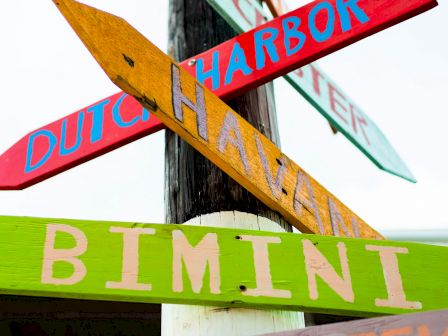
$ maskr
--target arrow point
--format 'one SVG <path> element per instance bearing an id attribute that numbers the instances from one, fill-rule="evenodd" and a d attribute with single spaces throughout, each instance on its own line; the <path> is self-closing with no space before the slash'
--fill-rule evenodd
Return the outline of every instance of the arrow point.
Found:
<path id="1" fill-rule="evenodd" d="M 110 66 L 110 63 L 114 63 L 118 56 L 122 58 L 122 53 L 120 50 L 121 45 L 115 37 L 118 31 L 131 26 L 126 21 L 121 18 L 73 0 L 53 0 L 58 9 L 99 64 L 111 79 L 116 78 L 117 74 L 113 66 Z"/>

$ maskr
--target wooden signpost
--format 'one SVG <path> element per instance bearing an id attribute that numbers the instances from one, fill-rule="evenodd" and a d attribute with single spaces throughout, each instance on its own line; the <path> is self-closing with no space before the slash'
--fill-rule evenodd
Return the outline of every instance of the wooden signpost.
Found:
<path id="1" fill-rule="evenodd" d="M 448 248 L 421 244 L 267 232 L 179 225 L 165 225 L 16 217 L 0 217 L 0 269 L 0 291 L 5 294 L 153 303 L 179 303 L 235 307 L 252 307 L 310 311 L 363 316 L 406 313 L 448 308 L 448 273 L 445 266 L 448 261 Z"/>
<path id="2" fill-rule="evenodd" d="M 211 92 L 202 86 L 192 77 L 172 60 L 121 18 L 70 0 L 59 0 L 55 3 L 114 83 L 138 100 L 167 126 L 269 207 L 283 215 L 288 222 L 296 227 L 302 232 L 370 238 L 382 238 L 379 234 L 344 205 L 283 153 L 271 142 Z M 157 78 L 157 81 L 143 80 L 146 78 Z M 105 41 L 106 31 L 108 37 Z"/>
<path id="3" fill-rule="evenodd" d="M 159 50 L 122 19 L 71 0 L 53 0 L 113 82 L 125 91 L 88 107 L 31 134 L 16 145 L 26 152 L 25 160 L 12 150 L 0 159 L 0 164 L 17 168 L 17 162 L 24 168 L 29 180 L 23 179 L 23 171 L 0 177 L 9 189 L 29 185 L 161 128 L 161 124 L 151 116 L 149 110 L 171 129 L 262 201 L 302 231 L 323 234 L 319 236 L 220 228 L 0 216 L 0 292 L 4 294 L 131 302 L 170 303 L 304 311 L 369 317 L 373 316 L 447 309 L 448 295 L 446 265 L 448 261 L 448 249 L 444 247 L 378 240 L 327 237 L 322 235 L 374 238 L 383 238 L 286 156 L 271 142 L 202 85 L 209 86 L 224 98 L 229 98 L 351 43 L 435 6 L 435 0 L 410 0 L 402 3 L 386 0 L 342 0 L 316 1 L 225 43 L 184 63 L 186 71 Z M 300 330 L 285 335 L 346 333 L 355 336 L 429 335 L 433 332 L 448 336 L 446 311 L 424 315 L 388 318 L 328 327 Z M 328 84 L 331 108 L 342 107 L 343 94 L 336 97 L 335 85 Z M 349 104 L 353 129 L 363 132 L 360 122 Z M 320 76 L 312 69 L 313 82 Z M 188 72 L 198 76 L 197 82 Z"/>
<path id="4" fill-rule="evenodd" d="M 228 98 L 249 90 L 311 61 L 437 5 L 435 0 L 414 0 L 406 2 L 405 6 L 396 2 L 385 0 L 374 4 L 348 3 L 333 0 L 331 4 L 326 2 L 316 1 L 201 54 L 183 62 L 181 66 L 197 77 L 199 81 L 223 98 Z M 0 157 L 0 189 L 22 189 L 163 128 L 160 122 L 135 105 L 131 98 L 116 94 L 27 135 Z M 329 120 L 381 168 L 411 181 L 415 179 L 373 122 L 345 96 L 343 92 L 316 67 L 309 66 L 309 71 L 303 68 L 288 75 L 289 81 Z M 240 8 L 231 17 L 240 18 L 238 25 L 245 24 L 246 30 L 252 28 L 251 24 L 261 23 L 264 19 L 257 9 L 253 18 L 249 18 Z M 321 16 L 330 15 L 326 22 Z M 377 10 L 376 5 L 387 14 Z M 301 19 L 303 27 L 297 25 Z"/>
<path id="5" fill-rule="evenodd" d="M 292 231 L 292 226 L 287 223 L 278 212 L 273 211 L 187 143 L 174 132 L 167 130 L 165 136 L 165 223 L 187 223 L 188 225 L 217 226 L 267 231 Z M 217 309 L 212 306 L 191 306 L 162 304 L 162 336 L 191 335 L 214 335 L 218 336 L 258 334 L 283 330 L 301 328 L 305 326 L 303 313 L 295 311 L 281 311 L 250 309 Z M 213 9 L 205 0 L 169 0 L 169 29 L 168 48 L 175 61 L 181 61 L 235 37 L 235 32 Z M 277 125 L 273 83 L 271 82 L 243 94 L 228 102 L 231 107 L 280 148 L 280 141 Z"/>
<path id="6" fill-rule="evenodd" d="M 266 334 L 263 336 L 345 336 L 448 336 L 448 310 L 442 310 L 440 311 L 435 311 L 376 318 L 359 320 L 351 322 L 347 322 L 307 328 L 299 330 Z"/>
<path id="7" fill-rule="evenodd" d="M 317 64 L 313 63 L 304 66 L 285 75 L 285 79 L 312 105 L 335 127 L 372 161 L 381 169 L 412 182 L 416 182 L 413 175 L 376 124 L 358 106 Z M 217 12 L 221 14 L 226 20 L 237 32 L 242 33 L 254 28 L 264 22 L 265 13 L 261 5 L 254 0 L 242 0 L 238 1 L 226 0 L 207 0 Z M 275 17 L 284 14 L 285 5 L 282 1 L 276 2 L 266 1 Z"/>

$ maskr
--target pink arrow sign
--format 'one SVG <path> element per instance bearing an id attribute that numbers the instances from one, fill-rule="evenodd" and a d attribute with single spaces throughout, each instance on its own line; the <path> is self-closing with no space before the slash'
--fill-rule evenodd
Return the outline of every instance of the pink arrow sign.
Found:
<path id="1" fill-rule="evenodd" d="M 207 87 L 223 99 L 229 99 L 333 52 L 359 40 L 423 12 L 437 5 L 436 0 L 409 0 L 405 1 L 391 0 L 317 0 L 258 27 L 188 60 L 180 64 Z M 7 190 L 23 189 L 126 144 L 164 128 L 162 124 L 141 107 L 136 101 L 122 93 L 118 93 L 28 134 L 12 147 L 0 156 L 0 189 Z"/>

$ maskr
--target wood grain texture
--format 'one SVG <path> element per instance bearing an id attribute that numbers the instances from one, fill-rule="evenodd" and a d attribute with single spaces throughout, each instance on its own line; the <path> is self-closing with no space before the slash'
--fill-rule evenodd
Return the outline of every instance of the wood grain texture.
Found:
<path id="1" fill-rule="evenodd" d="M 392 174 L 403 178 L 411 182 L 416 182 L 415 177 L 376 124 L 335 82 L 315 63 L 310 63 L 283 76 L 322 116 L 328 120 L 334 133 L 339 131 L 378 167 Z M 235 1 L 229 0 L 207 0 L 216 9 L 237 32 L 242 33 L 248 31 L 265 22 L 264 18 L 266 14 L 261 6 L 254 0 Z M 241 82 L 235 80 L 235 87 Z M 206 82 L 207 86 L 211 87 L 210 82 Z M 274 16 L 278 16 L 276 11 Z M 198 60 L 198 56 L 193 57 Z M 281 12 L 280 15 L 287 13 Z"/>
<path id="2" fill-rule="evenodd" d="M 446 309 L 448 300 L 448 274 L 444 266 L 448 261 L 448 248 L 421 244 L 256 231 L 235 228 L 231 229 L 170 225 L 16 217 L 0 217 L 0 292 L 4 294 L 134 302 L 195 304 L 222 307 L 253 307 L 270 309 L 299 310 L 347 315 L 372 316 Z"/>
<path id="3" fill-rule="evenodd" d="M 139 101 L 171 129 L 269 207 L 284 216 L 287 221 L 303 232 L 377 238 L 382 237 L 279 150 L 276 146 L 212 93 L 205 88 L 144 37 L 122 19 L 112 15 L 72 1 L 54 1 L 66 18 L 114 83 Z M 132 66 L 128 63 L 127 58 L 134 60 Z M 147 80 L 150 77 L 158 80 Z"/>
<path id="4" fill-rule="evenodd" d="M 263 226 L 264 230 L 274 229 L 278 231 L 291 230 L 291 226 L 284 221 L 279 214 L 271 210 L 176 134 L 168 130 L 165 133 L 165 203 L 166 223 L 186 223 L 190 225 L 238 227 L 248 229 L 260 229 L 260 222 L 268 222 L 267 218 L 274 219 L 269 229 Z M 249 309 L 224 309 L 211 306 L 202 306 L 162 304 L 162 334 L 166 336 L 189 335 L 194 336 L 223 335 L 244 335 L 296 329 L 304 326 L 303 313 L 288 311 Z M 235 36 L 235 32 L 210 6 L 205 0 L 170 0 L 169 39 L 170 54 L 177 60 L 183 60 L 231 38 Z M 249 92 L 229 102 L 233 109 L 242 112 L 243 117 L 279 146 L 273 95 L 273 85 L 270 83 Z M 223 211 L 224 209 L 241 211 Z M 257 320 L 257 327 L 252 323 Z"/>
<path id="5" fill-rule="evenodd" d="M 422 313 L 418 313 L 376 318 L 359 320 L 352 322 L 347 322 L 322 326 L 306 328 L 301 330 L 264 334 L 264 336 L 325 336 L 329 335 L 348 336 L 399 336 L 403 335 L 410 336 L 448 336 L 448 310 L 441 310 Z"/>
<path id="6" fill-rule="evenodd" d="M 182 223 L 200 215 L 223 211 L 238 211 L 251 213 L 269 218 L 277 222 L 287 231 L 291 231 L 291 227 L 282 218 L 278 213 L 272 211 L 220 169 L 192 147 L 174 132 L 166 131 L 165 168 L 165 210 L 167 223 Z M 209 6 L 205 0 L 171 1 L 170 15 L 170 52 L 176 60 L 182 60 L 235 36 L 234 30 Z M 228 102 L 233 109 L 252 125 L 279 146 L 279 139 L 272 84 L 262 86 Z"/>

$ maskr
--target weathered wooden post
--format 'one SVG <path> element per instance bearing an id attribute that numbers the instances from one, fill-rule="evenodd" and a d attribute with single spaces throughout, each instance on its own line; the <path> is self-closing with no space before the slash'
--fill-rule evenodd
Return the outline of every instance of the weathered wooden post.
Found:
<path id="1" fill-rule="evenodd" d="M 166 223 L 185 223 L 206 226 L 241 227 L 258 230 L 273 231 L 291 231 L 291 226 L 284 221 L 278 213 L 273 212 L 173 132 L 166 130 L 165 183 Z M 254 334 L 278 330 L 285 330 L 304 327 L 303 314 L 294 312 L 267 311 L 240 309 L 218 309 L 210 307 L 204 307 L 173 305 L 162 305 L 162 335 L 241 335 Z M 169 51 L 176 61 L 184 60 L 206 50 L 235 36 L 233 29 L 203 0 L 170 0 L 169 43 Z M 231 101 L 229 105 L 246 119 L 255 127 L 279 146 L 279 142 L 272 85 L 261 87 Z M 195 66 L 193 61 L 190 66 Z"/>

